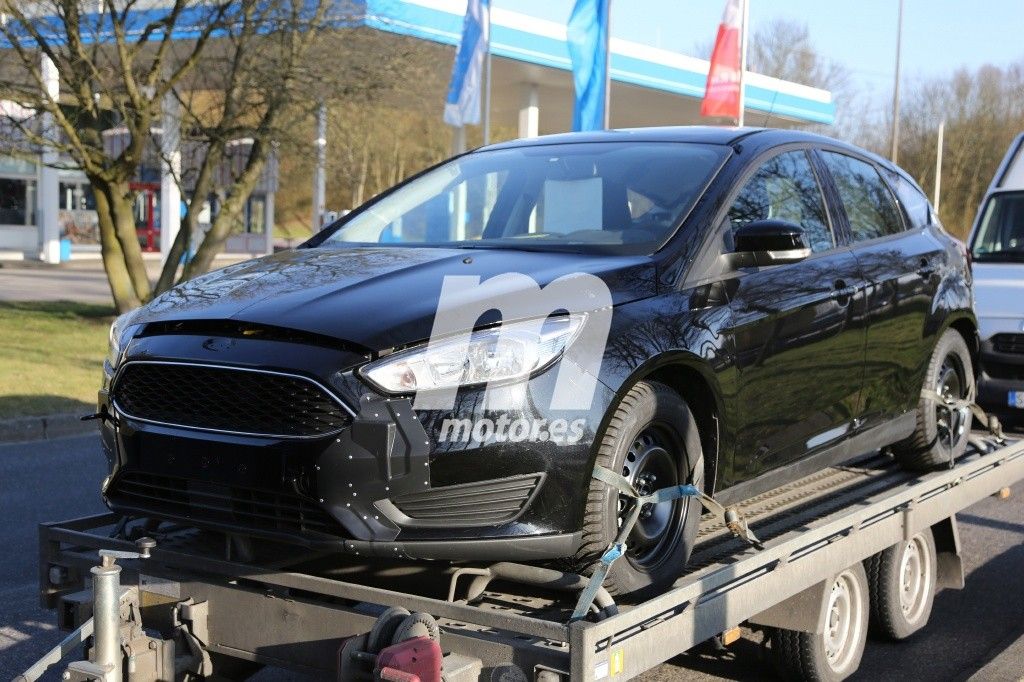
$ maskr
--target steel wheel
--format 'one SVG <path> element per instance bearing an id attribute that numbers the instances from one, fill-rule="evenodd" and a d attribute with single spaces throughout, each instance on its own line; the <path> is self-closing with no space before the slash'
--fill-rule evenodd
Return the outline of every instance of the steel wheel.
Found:
<path id="1" fill-rule="evenodd" d="M 900 563 L 900 606 L 908 622 L 915 622 L 920 619 L 928 600 L 928 595 L 934 590 L 934 567 L 930 565 L 930 555 L 925 546 L 923 536 L 917 535 L 909 542 L 904 545 L 903 551 Z"/>
<path id="2" fill-rule="evenodd" d="M 677 460 L 681 457 L 680 444 L 671 445 L 671 439 L 665 431 L 656 425 L 650 425 L 637 436 L 627 453 L 621 473 L 643 496 L 661 488 L 677 485 L 680 481 Z M 682 526 L 687 500 L 676 500 L 657 504 L 645 504 L 627 540 L 627 557 L 635 564 L 646 567 L 659 563 L 664 557 L 663 549 L 675 543 Z M 620 495 L 618 505 L 619 512 L 618 523 L 620 528 L 635 502 L 631 498 Z"/>
<path id="3" fill-rule="evenodd" d="M 863 639 L 863 633 L 866 626 L 866 615 L 861 607 L 863 600 L 861 582 L 847 569 L 835 579 L 829 597 L 823 635 L 826 660 L 830 668 L 837 673 L 844 672 L 849 668 L 854 657 L 858 655 L 858 642 Z"/>

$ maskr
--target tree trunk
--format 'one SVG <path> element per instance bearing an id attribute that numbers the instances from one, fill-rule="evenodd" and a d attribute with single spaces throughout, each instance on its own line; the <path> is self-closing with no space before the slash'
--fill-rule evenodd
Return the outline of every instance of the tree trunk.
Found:
<path id="1" fill-rule="evenodd" d="M 89 176 L 97 201 L 97 213 L 101 220 L 104 216 L 108 221 L 108 229 L 106 233 L 101 229 L 101 243 L 104 250 L 121 255 L 121 267 L 117 270 L 123 270 L 133 291 L 136 304 L 149 302 L 151 295 L 151 288 L 144 264 L 136 230 L 133 207 L 130 197 L 129 183 L 125 181 L 111 181 L 103 177 Z M 105 208 L 100 208 L 100 195 Z"/>
<path id="2" fill-rule="evenodd" d="M 136 294 L 127 270 L 123 253 L 116 235 L 106 192 L 94 191 L 100 235 L 102 260 L 116 309 L 119 314 L 124 313 L 139 306 L 140 301 Z"/>
<path id="3" fill-rule="evenodd" d="M 195 255 L 186 265 L 182 277 L 183 281 L 208 272 L 216 255 L 221 252 L 230 233 L 232 224 L 242 216 L 245 204 L 260 178 L 267 155 L 258 140 L 253 146 L 252 157 L 238 179 L 231 187 L 231 194 L 223 202 Z"/>

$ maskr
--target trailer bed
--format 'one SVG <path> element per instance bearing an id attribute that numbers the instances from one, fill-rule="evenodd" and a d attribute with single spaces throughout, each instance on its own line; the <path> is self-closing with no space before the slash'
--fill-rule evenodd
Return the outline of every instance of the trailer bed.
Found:
<path id="1" fill-rule="evenodd" d="M 126 562 L 123 583 L 139 584 L 144 608 L 188 597 L 209 604 L 208 651 L 317 675 L 334 676 L 339 644 L 347 637 L 367 632 L 383 609 L 392 605 L 432 614 L 439 621 L 443 650 L 478 663 L 480 679 L 491 679 L 492 672 L 517 669 L 533 680 L 545 671 L 574 680 L 630 679 L 741 623 L 753 619 L 847 567 L 934 525 L 948 522 L 947 549 L 956 550 L 955 513 L 1024 478 L 1024 441 L 993 442 L 975 437 L 976 446 L 951 469 L 922 475 L 901 471 L 889 457 L 874 453 L 840 466 L 831 467 L 737 505 L 766 547 L 758 552 L 733 536 L 718 518 L 704 516 L 688 571 L 668 592 L 640 604 L 618 603 L 620 614 L 595 622 L 568 622 L 575 596 L 508 583 L 494 583 L 473 603 L 449 595 L 452 566 L 442 563 L 369 563 L 282 546 L 261 545 L 253 556 L 239 558 L 222 536 L 182 527 L 161 533 L 150 560 Z M 40 581 L 43 604 L 53 609 L 64 595 L 81 589 L 100 548 L 133 550 L 133 542 L 112 537 L 119 519 L 110 513 L 40 526 Z M 59 614 L 62 626 L 75 627 L 74 614 Z M 55 571 L 65 579 L 54 585 Z"/>

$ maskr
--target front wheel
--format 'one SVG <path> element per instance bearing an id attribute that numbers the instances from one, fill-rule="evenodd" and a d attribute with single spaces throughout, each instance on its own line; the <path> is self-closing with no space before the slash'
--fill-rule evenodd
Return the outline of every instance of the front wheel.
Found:
<path id="1" fill-rule="evenodd" d="M 600 439 L 596 463 L 622 475 L 642 494 L 678 484 L 691 483 L 703 489 L 703 457 L 697 424 L 686 402 L 667 385 L 646 380 L 633 386 L 615 409 Z M 646 505 L 626 542 L 627 552 L 613 564 L 603 584 L 613 595 L 641 597 L 669 586 L 681 575 L 695 542 L 701 511 L 701 502 L 689 496 L 672 501 Z M 578 556 L 579 561 L 592 566 L 614 540 L 634 501 L 595 479 L 589 485 L 583 532 L 584 542 Z"/>
<path id="2" fill-rule="evenodd" d="M 951 409 L 923 396 L 919 404 L 915 431 L 911 437 L 893 447 L 893 452 L 898 462 L 903 468 L 914 471 L 928 470 L 949 465 L 966 451 L 972 422 L 972 413 L 967 409 Z M 970 353 L 962 336 L 955 329 L 948 329 L 940 338 L 934 350 L 928 366 L 924 385 L 944 397 L 961 400 L 971 397 L 975 379 Z"/>

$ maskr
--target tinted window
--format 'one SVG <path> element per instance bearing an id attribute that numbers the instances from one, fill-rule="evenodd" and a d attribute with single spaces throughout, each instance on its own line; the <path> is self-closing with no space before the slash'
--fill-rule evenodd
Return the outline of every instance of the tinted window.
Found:
<path id="1" fill-rule="evenodd" d="M 972 254 L 977 262 L 1024 262 L 1024 191 L 994 195 L 986 205 L 980 225 L 972 245 Z"/>
<path id="2" fill-rule="evenodd" d="M 418 177 L 339 223 L 321 243 L 327 245 L 361 244 L 433 247 L 440 246 L 541 249 L 627 253 L 652 253 L 671 236 L 724 159 L 726 147 L 680 143 L 619 143 L 615 142 L 532 146 L 476 152 L 450 161 Z"/>
<path id="3" fill-rule="evenodd" d="M 837 153 L 824 152 L 823 157 L 834 179 L 849 221 L 850 227 L 854 241 L 862 241 L 898 233 L 903 229 L 898 210 L 891 193 L 874 166 L 852 157 Z"/>
<path id="4" fill-rule="evenodd" d="M 927 198 L 917 185 L 902 174 L 886 170 L 885 174 L 890 186 L 894 188 L 899 201 L 910 221 L 912 227 L 923 227 L 931 223 L 932 208 Z"/>
<path id="5" fill-rule="evenodd" d="M 751 221 L 769 219 L 783 220 L 801 226 L 813 251 L 823 251 L 834 247 L 834 240 L 829 224 L 821 189 L 805 151 L 794 151 L 778 155 L 766 162 L 744 186 L 727 214 L 733 230 Z"/>

